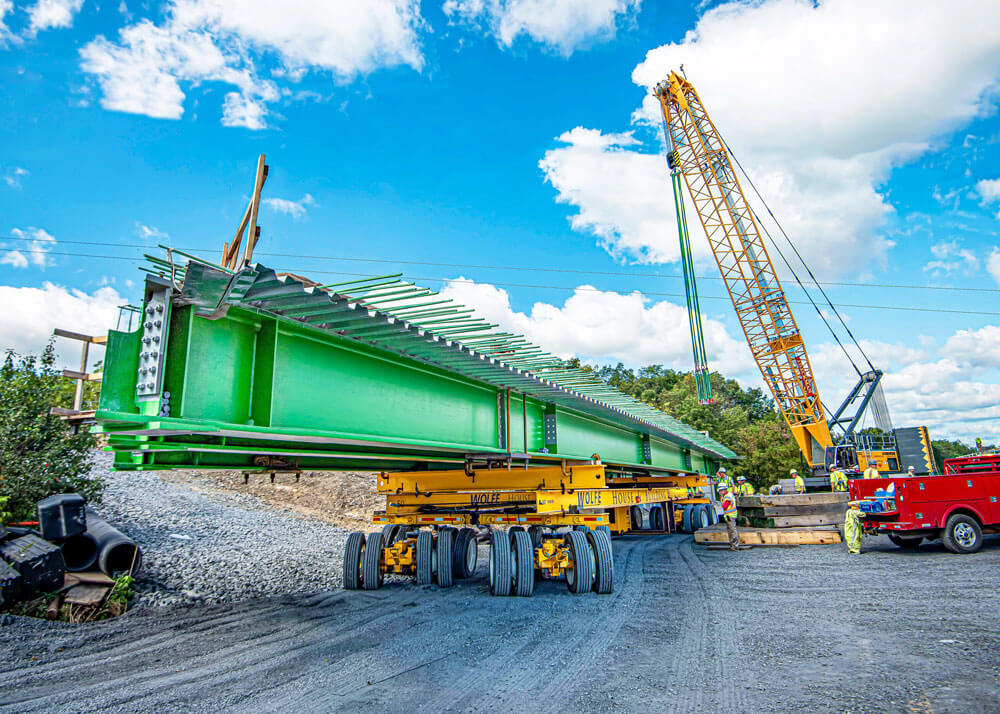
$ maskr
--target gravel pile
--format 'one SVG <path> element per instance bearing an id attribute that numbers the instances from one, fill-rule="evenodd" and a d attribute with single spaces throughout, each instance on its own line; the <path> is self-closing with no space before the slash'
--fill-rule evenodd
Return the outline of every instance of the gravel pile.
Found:
<path id="1" fill-rule="evenodd" d="M 102 452 L 96 457 L 94 469 L 106 480 L 103 502 L 94 509 L 120 530 L 134 539 L 143 550 L 144 564 L 137 580 L 136 607 L 151 607 L 177 604 L 230 602 L 278 594 L 315 592 L 341 586 L 342 551 L 349 531 L 266 506 L 253 497 L 229 493 L 193 490 L 185 485 L 166 483 L 154 472 L 112 472 L 110 455 Z"/>

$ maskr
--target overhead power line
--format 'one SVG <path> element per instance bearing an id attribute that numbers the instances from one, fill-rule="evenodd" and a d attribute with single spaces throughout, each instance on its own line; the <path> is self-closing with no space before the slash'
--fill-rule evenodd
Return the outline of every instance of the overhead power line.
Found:
<path id="1" fill-rule="evenodd" d="M 459 263 L 345 256 L 318 255 L 262 251 L 255 251 L 255 256 L 261 256 L 342 262 L 376 263 L 454 268 L 501 270 L 524 272 L 557 273 L 569 274 L 682 279 L 682 274 L 653 272 L 589 270 L 564 268 L 494 264 Z M 842 281 L 819 281 L 819 285 L 830 287 L 851 287 L 984 293 L 1000 293 L 1000 288 L 994 288 L 874 283 Z M 89 245 L 126 248 L 157 249 L 158 245 L 142 243 L 121 243 L 102 241 L 59 240 L 55 245 Z M 170 246 L 176 249 L 191 252 L 206 251 L 203 246 L 194 247 Z M 718 274 L 697 276 L 697 280 L 724 280 Z M 2 236 L 6 240 L 30 242 L 35 239 L 16 236 Z M 84 254 L 59 253 L 44 251 L 51 254 L 78 255 L 82 257 L 91 257 Z"/>
<path id="2" fill-rule="evenodd" d="M 582 286 L 562 286 L 541 284 L 480 281 L 460 278 L 420 276 L 407 275 L 407 279 L 446 283 L 451 282 L 488 284 L 493 286 L 559 290 L 573 292 L 577 291 L 594 292 L 623 292 L 617 289 Z M 915 312 L 974 315 L 996 317 L 1000 317 L 1000 312 L 901 306 L 866 304 L 853 304 L 841 303 L 840 307 Z M 376 274 L 325 270 L 318 270 L 310 267 L 284 267 L 283 271 L 305 274 L 333 275 L 363 277 L 376 277 Z M 135 257 L 52 251 L 45 251 L 49 255 L 56 255 L 126 261 L 137 263 L 145 262 L 142 257 Z M 685 294 L 655 291 L 637 290 L 629 290 L 646 296 L 683 298 Z M 699 295 L 704 299 L 730 301 L 728 296 Z M 798 301 L 790 300 L 789 303 L 807 305 L 808 301 Z"/>

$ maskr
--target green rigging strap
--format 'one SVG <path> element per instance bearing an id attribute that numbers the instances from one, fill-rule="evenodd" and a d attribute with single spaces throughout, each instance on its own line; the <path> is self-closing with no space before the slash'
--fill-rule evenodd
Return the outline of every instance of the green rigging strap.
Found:
<path id="1" fill-rule="evenodd" d="M 671 177 L 677 218 L 681 261 L 686 297 L 694 361 L 694 375 L 699 403 L 710 404 L 713 400 L 703 332 L 702 322 L 692 254 L 680 181 L 680 171 L 676 164 L 676 156 L 672 153 L 667 160 L 671 170 Z"/>

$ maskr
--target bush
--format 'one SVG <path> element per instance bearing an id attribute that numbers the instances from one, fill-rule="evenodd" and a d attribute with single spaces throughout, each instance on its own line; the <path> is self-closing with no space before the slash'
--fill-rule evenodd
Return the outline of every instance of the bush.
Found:
<path id="1" fill-rule="evenodd" d="M 20 356 L 8 350 L 0 372 L 0 495 L 9 499 L 3 510 L 10 512 L 12 521 L 35 520 L 37 501 L 52 494 L 76 492 L 89 501 L 99 501 L 103 485 L 101 481 L 90 476 L 91 454 L 95 444 L 93 436 L 84 430 L 74 435 L 65 422 L 49 413 L 50 408 L 60 403 L 61 377 L 55 366 L 54 350 L 51 342 L 39 356 Z"/>

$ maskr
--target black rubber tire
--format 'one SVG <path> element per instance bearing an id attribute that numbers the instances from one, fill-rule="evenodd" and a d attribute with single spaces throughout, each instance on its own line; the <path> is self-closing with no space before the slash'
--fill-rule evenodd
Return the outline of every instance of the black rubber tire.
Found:
<path id="1" fill-rule="evenodd" d="M 513 565 L 512 570 L 512 595 L 524 597 L 530 597 L 533 592 L 535 578 L 534 567 L 534 550 L 529 534 L 522 529 L 511 534 L 511 549 Z"/>
<path id="2" fill-rule="evenodd" d="M 456 533 L 453 550 L 453 576 L 457 579 L 465 579 L 471 577 L 476 570 L 478 555 L 478 544 L 476 540 L 476 532 L 474 528 L 463 527 Z"/>
<path id="3" fill-rule="evenodd" d="M 381 531 L 381 535 L 383 547 L 387 547 L 395 543 L 401 526 L 394 524 L 390 524 L 382 527 Z"/>
<path id="4" fill-rule="evenodd" d="M 593 591 L 598 594 L 611 594 L 613 590 L 613 556 L 610 537 L 605 531 L 595 531 L 587 534 L 588 542 L 594 554 L 595 566 L 595 573 L 593 585 Z"/>
<path id="5" fill-rule="evenodd" d="M 692 533 L 692 517 L 694 508 L 694 504 L 686 504 L 683 508 L 681 523 L 681 530 L 685 533 Z"/>
<path id="6" fill-rule="evenodd" d="M 383 550 L 381 546 L 382 538 L 381 533 L 372 533 L 367 536 L 363 565 L 363 589 L 368 590 L 378 590 L 384 582 L 384 574 L 381 569 Z"/>
<path id="7" fill-rule="evenodd" d="M 365 534 L 361 532 L 354 532 L 349 535 L 345 548 L 343 563 L 343 588 L 350 590 L 360 589 L 362 580 L 361 565 L 365 547 Z"/>
<path id="8" fill-rule="evenodd" d="M 571 593 L 581 594 L 590 592 L 593 586 L 594 576 L 594 555 L 587 541 L 586 535 L 578 531 L 572 531 L 567 534 L 570 556 L 573 562 L 572 568 L 567 569 L 567 586 Z"/>
<path id="9" fill-rule="evenodd" d="M 416 585 L 428 585 L 433 582 L 434 566 L 434 543 L 433 532 L 422 530 L 417 533 L 416 554 Z"/>
<path id="10" fill-rule="evenodd" d="M 438 585 L 442 588 L 446 588 L 450 587 L 454 584 L 453 569 L 453 554 L 455 535 L 455 529 L 448 527 L 443 527 L 438 529 L 437 536 L 437 577 Z"/>
<path id="11" fill-rule="evenodd" d="M 924 539 L 922 536 L 910 537 L 902 537 L 891 533 L 888 537 L 892 543 L 901 548 L 909 550 L 913 550 L 919 548 Z"/>
<path id="12" fill-rule="evenodd" d="M 705 505 L 709 515 L 710 525 L 715 525 L 720 522 L 720 518 L 717 512 L 713 503 Z"/>
<path id="13" fill-rule="evenodd" d="M 957 554 L 970 554 L 976 552 L 981 548 L 983 540 L 982 529 L 978 522 L 970 516 L 963 514 L 954 514 L 948 518 L 941 535 L 942 544 L 950 551 Z"/>
<path id="14" fill-rule="evenodd" d="M 652 505 L 649 512 L 650 526 L 650 530 L 655 531 L 664 531 L 664 518 L 662 505 Z"/>
<path id="15" fill-rule="evenodd" d="M 490 593 L 494 596 L 509 596 L 512 581 L 511 572 L 511 566 L 510 537 L 507 532 L 500 530 L 491 530 L 491 536 L 489 574 Z"/>
<path id="16" fill-rule="evenodd" d="M 610 542 L 612 535 L 612 531 L 608 525 L 603 525 L 595 528 L 594 530 L 598 532 L 605 532 Z"/>
<path id="17" fill-rule="evenodd" d="M 538 525 L 534 525 L 529 527 L 527 531 L 532 541 L 533 547 L 537 548 L 542 545 L 543 537 L 545 530 L 543 526 Z"/>
<path id="18" fill-rule="evenodd" d="M 642 509 L 638 506 L 631 506 L 630 510 L 631 530 L 637 531 L 643 529 L 643 522 Z"/>
<path id="19" fill-rule="evenodd" d="M 710 521 L 706 504 L 696 504 L 692 510 L 691 519 L 692 532 L 696 532 L 701 529 L 710 525 Z"/>

